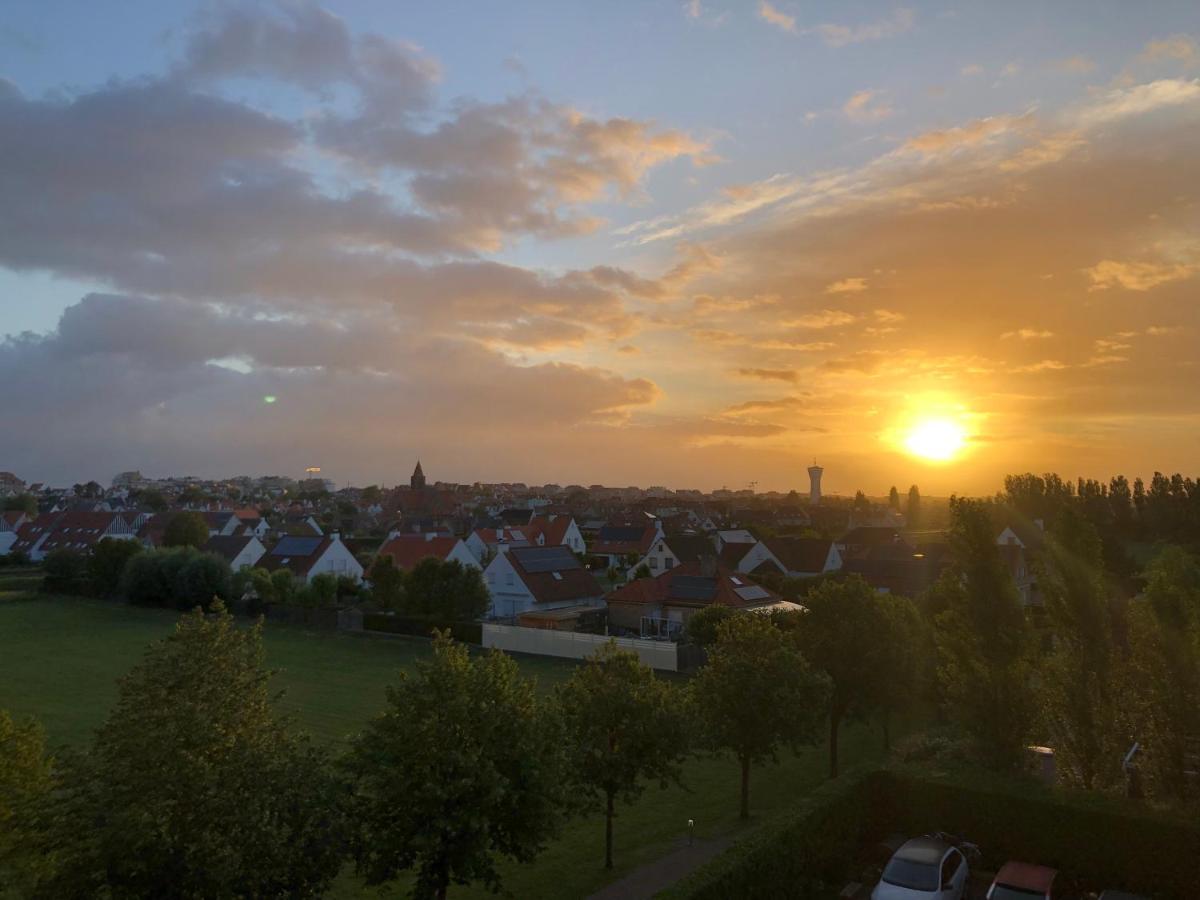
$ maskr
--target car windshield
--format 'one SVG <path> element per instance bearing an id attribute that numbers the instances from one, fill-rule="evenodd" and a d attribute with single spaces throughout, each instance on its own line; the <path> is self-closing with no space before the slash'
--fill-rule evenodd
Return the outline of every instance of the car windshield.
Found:
<path id="1" fill-rule="evenodd" d="M 884 881 L 893 885 L 910 889 L 930 892 L 935 891 L 939 888 L 939 870 L 937 866 L 915 862 L 897 857 L 893 857 L 889 862 L 882 875 Z"/>
<path id="2" fill-rule="evenodd" d="M 1013 887 L 1001 884 L 996 884 L 991 894 L 991 900 L 1031 900 L 1031 898 L 1037 898 L 1037 900 L 1044 900 L 1045 896 L 1043 892 L 1030 889 Z"/>

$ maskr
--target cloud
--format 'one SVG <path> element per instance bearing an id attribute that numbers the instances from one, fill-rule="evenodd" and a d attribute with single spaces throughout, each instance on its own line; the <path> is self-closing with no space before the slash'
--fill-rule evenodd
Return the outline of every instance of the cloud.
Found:
<path id="1" fill-rule="evenodd" d="M 745 368 L 736 369 L 737 374 L 743 377 L 761 380 L 776 381 L 781 381 L 793 383 L 797 381 L 799 375 L 795 370 L 785 369 Z"/>
<path id="2" fill-rule="evenodd" d="M 891 17 L 873 22 L 853 26 L 827 23 L 810 30 L 820 35 L 826 44 L 831 47 L 843 47 L 850 44 L 884 39 L 898 36 L 908 31 L 913 27 L 915 18 L 912 10 L 907 8 L 897 8 Z"/>
<path id="3" fill-rule="evenodd" d="M 1200 51 L 1194 39 L 1184 34 L 1177 34 L 1163 39 L 1150 41 L 1144 47 L 1138 58 L 1139 61 L 1151 63 L 1164 60 L 1185 61 L 1189 62 L 1200 58 Z"/>
<path id="4" fill-rule="evenodd" d="M 1018 373 L 1037 373 L 1051 371 L 1059 371 L 1071 368 L 1068 364 L 1059 360 L 1051 359 L 1045 359 L 1038 362 L 1018 367 L 1014 371 Z"/>
<path id="5" fill-rule="evenodd" d="M 796 29 L 796 21 L 794 17 L 783 12 L 766 0 L 760 0 L 757 10 L 758 16 L 764 21 L 782 30 L 794 33 Z"/>
<path id="6" fill-rule="evenodd" d="M 964 66 L 960 70 L 960 74 L 967 77 L 974 77 L 982 75 L 985 71 L 983 66 L 978 64 L 969 64 Z"/>
<path id="7" fill-rule="evenodd" d="M 825 293 L 829 294 L 852 293 L 862 292 L 868 289 L 867 278 L 863 277 L 849 277 L 828 284 L 825 288 Z"/>
<path id="8" fill-rule="evenodd" d="M 844 115 L 852 121 L 863 123 L 878 121 L 892 115 L 895 111 L 882 98 L 881 92 L 875 90 L 865 89 L 853 94 L 845 103 L 842 108 Z"/>
<path id="9" fill-rule="evenodd" d="M 1107 259 L 1083 270 L 1091 282 L 1091 290 L 1104 290 L 1118 285 L 1128 290 L 1141 292 L 1148 291 L 1157 286 L 1174 281 L 1188 278 L 1200 270 L 1200 266 L 1180 263 L 1128 262 Z"/>
<path id="10" fill-rule="evenodd" d="M 852 323 L 857 320 L 857 316 L 844 311 L 827 309 L 816 312 L 803 314 L 795 318 L 779 323 L 787 327 L 793 327 L 818 330 L 842 326 Z"/>
<path id="11" fill-rule="evenodd" d="M 1078 54 L 1058 60 L 1053 63 L 1053 67 L 1059 71 L 1070 74 L 1088 74 L 1096 68 L 1096 63 L 1087 57 Z"/>
<path id="12" fill-rule="evenodd" d="M 975 147 L 996 137 L 1018 130 L 1028 128 L 1031 123 L 1031 116 L 998 116 L 976 119 L 964 125 L 944 129 L 928 131 L 908 139 L 902 146 L 902 150 L 912 151 L 927 155 L 933 155 L 966 147 Z"/>
<path id="13" fill-rule="evenodd" d="M 1019 329 L 1005 332 L 1000 335 L 1002 340 L 1006 340 L 1015 338 L 1023 341 L 1034 340 L 1047 339 L 1054 336 L 1054 332 L 1044 329 L 1039 329 L 1023 327 Z"/>
<path id="14" fill-rule="evenodd" d="M 1200 80 L 1162 79 L 1153 82 L 1111 89 L 1098 99 L 1087 104 L 1077 112 L 1077 121 L 1088 126 L 1096 126 L 1127 117 L 1141 115 L 1167 108 L 1197 103 L 1200 99 Z"/>

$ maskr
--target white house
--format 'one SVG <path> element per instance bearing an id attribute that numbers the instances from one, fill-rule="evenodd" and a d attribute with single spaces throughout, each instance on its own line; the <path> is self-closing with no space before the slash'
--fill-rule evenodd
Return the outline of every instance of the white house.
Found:
<path id="1" fill-rule="evenodd" d="M 254 567 L 266 553 L 266 549 L 259 539 L 250 533 L 241 535 L 222 535 L 212 536 L 201 549 L 205 552 L 220 556 L 228 561 L 232 570 L 236 572 L 244 566 Z"/>
<path id="2" fill-rule="evenodd" d="M 843 560 L 835 542 L 819 538 L 775 537 L 757 542 L 737 564 L 738 571 L 745 573 L 760 571 L 774 571 L 792 577 L 813 577 L 842 569 Z"/>
<path id="3" fill-rule="evenodd" d="M 290 570 L 299 580 L 310 583 L 316 575 L 328 572 L 336 575 L 349 577 L 357 581 L 362 579 L 363 569 L 337 533 L 325 536 L 300 537 L 288 536 L 283 538 L 260 559 L 258 566 L 273 571 L 283 569 Z"/>
<path id="4" fill-rule="evenodd" d="M 492 599 L 488 614 L 491 619 L 514 620 L 523 614 L 536 610 L 564 609 L 574 607 L 598 607 L 603 605 L 604 590 L 590 572 L 584 568 L 570 548 L 564 545 L 512 548 L 507 553 L 499 554 L 491 561 L 484 573 L 484 579 Z"/>

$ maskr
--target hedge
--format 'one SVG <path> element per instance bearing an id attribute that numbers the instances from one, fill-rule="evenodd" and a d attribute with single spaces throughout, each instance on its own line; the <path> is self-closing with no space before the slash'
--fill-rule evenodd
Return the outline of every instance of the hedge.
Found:
<path id="1" fill-rule="evenodd" d="M 835 895 L 865 842 L 872 836 L 866 830 L 872 818 L 873 791 L 868 777 L 861 773 L 845 773 L 838 781 L 826 783 L 800 801 L 795 809 L 771 819 L 741 839 L 721 855 L 657 896 L 674 900 L 719 900 L 730 897 L 753 898 L 795 898 L 799 900 L 822 900 Z"/>
<path id="2" fill-rule="evenodd" d="M 402 616 L 379 613 L 368 613 L 363 616 L 363 628 L 367 631 L 372 631 L 430 637 L 433 630 L 449 630 L 454 639 L 461 642 L 478 645 L 482 644 L 482 624 L 475 622 L 457 622 L 444 620 L 436 617 Z"/>
<path id="3" fill-rule="evenodd" d="M 679 900 L 705 900 L 730 896 L 824 898 L 841 885 L 820 883 L 831 878 L 843 880 L 868 844 L 888 833 L 921 834 L 939 830 L 960 834 L 981 847 L 986 865 L 995 868 L 1011 858 L 1059 868 L 1066 882 L 1082 879 L 1093 888 L 1124 889 L 1166 900 L 1195 900 L 1200 879 L 1200 824 L 1113 799 L 1056 791 L 1031 782 L 999 779 L 986 773 L 967 773 L 946 777 L 896 768 L 844 779 L 815 791 L 791 813 L 772 820 L 733 845 L 729 850 L 658 896 Z"/>
<path id="4" fill-rule="evenodd" d="M 871 778 L 877 815 L 894 830 L 914 834 L 940 830 L 962 835 L 980 846 L 986 861 L 995 867 L 1012 858 L 1057 867 L 1066 877 L 1084 879 L 1095 888 L 1122 888 L 1138 893 L 1152 893 L 1160 899 L 1195 900 L 1200 888 L 1200 823 L 1155 812 L 1139 805 L 1107 798 L 1056 791 L 1026 782 L 1012 783 L 1003 789 L 994 785 L 976 786 L 963 774 L 946 780 L 930 779 L 901 769 L 875 773 Z"/>

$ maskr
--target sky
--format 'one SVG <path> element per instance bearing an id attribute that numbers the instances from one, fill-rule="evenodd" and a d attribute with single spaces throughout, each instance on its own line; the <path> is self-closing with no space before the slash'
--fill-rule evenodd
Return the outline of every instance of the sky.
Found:
<path id="1" fill-rule="evenodd" d="M 418 457 L 432 480 L 803 490 L 814 458 L 824 466 L 827 491 L 878 495 L 916 482 L 926 494 L 995 492 L 1006 472 L 1057 471 L 1067 477 L 1188 471 L 1200 456 L 1200 11 L 1196 2 L 961 3 L 659 2 L 481 4 L 68 2 L 15 0 L 0 7 L 0 463 L 28 480 L 72 483 L 135 468 L 148 475 L 297 474 L 314 464 L 339 483 L 402 483 Z"/>

